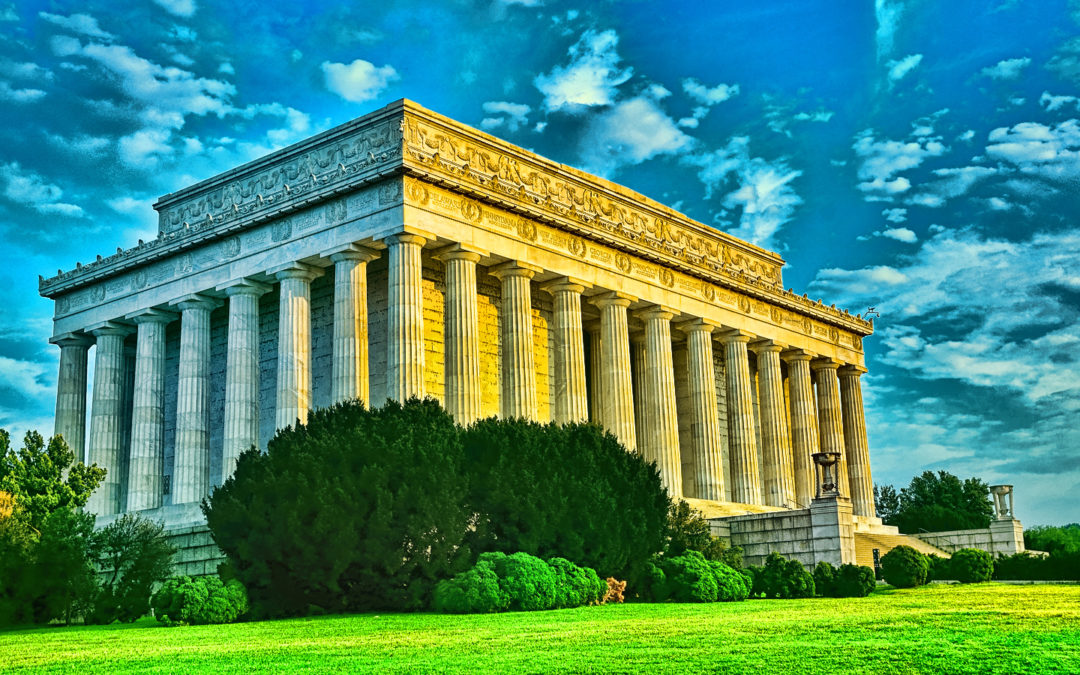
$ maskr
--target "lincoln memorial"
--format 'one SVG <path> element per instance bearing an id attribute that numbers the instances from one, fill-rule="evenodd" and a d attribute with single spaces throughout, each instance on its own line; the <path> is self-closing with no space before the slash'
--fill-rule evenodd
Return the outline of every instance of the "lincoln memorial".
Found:
<path id="1" fill-rule="evenodd" d="M 55 301 L 53 342 L 61 350 L 55 426 L 77 453 L 109 471 L 87 508 L 100 515 L 193 506 L 229 477 L 241 452 L 266 443 L 278 428 L 304 422 L 311 410 L 355 397 L 376 406 L 388 399 L 436 397 L 461 425 L 491 415 L 560 422 L 591 421 L 606 427 L 631 451 L 655 461 L 668 492 L 721 514 L 771 514 L 810 509 L 818 491 L 812 453 L 839 453 L 836 488 L 856 521 L 876 521 L 860 379 L 865 372 L 862 342 L 874 324 L 824 302 L 783 287 L 781 256 L 718 231 L 619 185 L 543 158 L 404 100 L 160 199 L 158 237 L 40 280 L 40 294 Z"/>

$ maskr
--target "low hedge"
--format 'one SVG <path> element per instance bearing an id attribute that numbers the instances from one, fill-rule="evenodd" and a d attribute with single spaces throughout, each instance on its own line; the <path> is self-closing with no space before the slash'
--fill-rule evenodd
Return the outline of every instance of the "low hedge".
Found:
<path id="1" fill-rule="evenodd" d="M 1026 551 L 1009 556 L 998 557 L 994 562 L 993 579 L 1001 580 L 1068 581 L 1080 581 L 1080 553 L 1054 552 L 1047 556 L 1039 556 Z"/>
<path id="2" fill-rule="evenodd" d="M 645 587 L 641 595 L 654 601 L 696 602 L 739 601 L 747 598 L 750 591 L 750 582 L 746 575 L 719 561 L 706 559 L 702 553 L 694 550 L 687 550 L 680 555 L 672 557 L 658 557 L 648 564 L 643 583 Z"/>
<path id="3" fill-rule="evenodd" d="M 873 568 L 851 564 L 845 564 L 837 568 L 827 562 L 823 561 L 818 563 L 814 570 L 813 576 L 815 584 L 815 589 L 818 594 L 825 597 L 866 597 L 877 588 Z"/>
<path id="4" fill-rule="evenodd" d="M 151 604 L 155 617 L 161 622 L 169 626 L 184 625 L 232 623 L 247 612 L 249 607 L 246 591 L 240 581 L 232 580 L 225 583 L 218 577 L 192 577 L 182 576 L 168 579 L 152 598 Z"/>
<path id="5" fill-rule="evenodd" d="M 752 582 L 751 598 L 806 598 L 815 596 L 815 582 L 813 577 L 799 561 L 787 559 L 777 552 L 771 552 L 762 566 L 753 566 L 748 569 Z"/>
<path id="6" fill-rule="evenodd" d="M 994 566 L 993 560 L 989 552 L 983 550 L 971 548 L 957 550 L 952 555 L 949 566 L 956 580 L 965 583 L 972 583 L 985 582 L 991 579 Z"/>
<path id="7" fill-rule="evenodd" d="M 431 604 L 435 611 L 450 613 L 485 613 L 512 610 L 530 611 L 581 606 L 600 603 L 608 593 L 608 583 L 600 579 L 594 569 L 581 567 L 563 558 L 552 558 L 546 562 L 534 556 L 521 552 L 508 555 L 498 552 L 490 552 L 481 555 L 474 567 L 436 585 Z"/>

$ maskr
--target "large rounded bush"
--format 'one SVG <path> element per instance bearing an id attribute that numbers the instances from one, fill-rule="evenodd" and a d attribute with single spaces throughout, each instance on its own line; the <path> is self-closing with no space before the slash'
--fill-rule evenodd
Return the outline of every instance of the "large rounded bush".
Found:
<path id="1" fill-rule="evenodd" d="M 894 548 L 884 555 L 881 559 L 882 574 L 886 582 L 897 588 L 906 588 L 915 587 L 926 583 L 929 569 L 929 563 L 924 555 L 912 547 L 902 545 Z"/>
<path id="2" fill-rule="evenodd" d="M 750 580 L 741 572 L 720 561 L 706 560 L 702 553 L 694 550 L 687 550 L 682 555 L 669 558 L 663 557 L 648 565 L 643 578 L 649 584 L 644 595 L 656 601 L 697 602 L 736 601 L 746 599 L 750 591 Z"/>
<path id="3" fill-rule="evenodd" d="M 957 580 L 963 583 L 973 583 L 989 581 L 992 575 L 994 565 L 992 557 L 987 551 L 971 548 L 959 549 L 952 556 L 950 566 Z"/>
<path id="4" fill-rule="evenodd" d="M 435 611 L 447 613 L 487 613 L 507 610 L 510 604 L 510 596 L 500 585 L 498 576 L 490 560 L 480 561 L 472 568 L 455 576 L 451 579 L 440 581 L 434 589 L 432 605 Z"/>
<path id="5" fill-rule="evenodd" d="M 815 585 L 815 590 L 818 595 L 825 597 L 837 597 L 836 583 L 838 571 L 832 564 L 826 561 L 820 561 L 815 566 L 812 574 Z"/>
<path id="6" fill-rule="evenodd" d="M 594 569 L 581 567 L 566 559 L 557 557 L 549 559 L 547 563 L 555 577 L 555 608 L 567 608 L 598 603 L 602 600 L 606 593 L 608 587 L 607 582 L 601 579 Z"/>
<path id="7" fill-rule="evenodd" d="M 600 579 L 594 570 L 580 567 L 565 559 L 554 558 L 547 562 L 522 552 L 509 555 L 499 552 L 490 552 L 481 555 L 473 568 L 437 585 L 433 593 L 432 606 L 436 611 L 459 613 L 494 612 L 510 609 L 527 611 L 574 607 L 602 602 L 608 591 L 608 583 Z"/>
<path id="8" fill-rule="evenodd" d="M 873 569 L 867 566 L 862 566 L 851 564 L 844 564 L 837 571 L 834 584 L 835 597 L 866 597 L 876 589 L 876 581 Z"/>
<path id="9" fill-rule="evenodd" d="M 746 599 L 750 592 L 751 583 L 748 577 L 741 572 L 722 562 L 710 560 L 708 563 L 717 584 L 717 601 L 741 601 Z"/>
<path id="10" fill-rule="evenodd" d="M 157 619 L 167 625 L 181 625 L 216 624 L 233 622 L 248 611 L 247 595 L 243 586 L 236 579 L 223 583 L 219 577 L 184 577 L 168 579 L 152 598 L 151 604 Z"/>
<path id="11" fill-rule="evenodd" d="M 815 592 L 814 579 L 808 570 L 797 560 L 789 560 L 776 552 L 771 552 L 767 558 L 760 574 L 760 582 L 761 590 L 767 598 L 780 598 L 784 599 L 813 597 Z"/>

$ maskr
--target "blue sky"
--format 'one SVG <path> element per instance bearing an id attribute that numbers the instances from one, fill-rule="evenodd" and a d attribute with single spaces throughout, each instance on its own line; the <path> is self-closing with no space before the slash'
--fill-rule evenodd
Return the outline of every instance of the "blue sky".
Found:
<path id="1" fill-rule="evenodd" d="M 117 2 L 0 2 L 0 288 L 6 289 L 0 324 L 0 425 L 19 435 L 27 428 L 51 431 L 58 350 L 49 344 L 51 303 L 37 296 L 37 277 L 154 236 L 156 197 L 404 97 L 547 156 L 614 179 L 722 230 L 778 251 L 786 258 L 785 284 L 857 312 L 873 304 L 881 313 L 875 337 L 865 341 L 870 372 L 863 380 L 876 481 L 904 485 L 918 471 L 939 469 L 1016 485 L 1018 515 L 1028 524 L 1080 521 L 1080 327 L 1080 228 L 1075 221 L 1080 173 L 1080 1 L 922 0 L 661 3 L 516 0 L 349 3 L 156 0 L 117 10 Z"/>

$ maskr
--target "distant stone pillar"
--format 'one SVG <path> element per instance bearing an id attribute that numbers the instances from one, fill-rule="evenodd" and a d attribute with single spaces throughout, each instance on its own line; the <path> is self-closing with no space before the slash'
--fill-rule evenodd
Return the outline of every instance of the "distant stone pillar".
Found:
<path id="1" fill-rule="evenodd" d="M 335 268 L 331 393 L 332 402 L 337 403 L 357 399 L 370 406 L 368 312 L 367 263 L 379 256 L 375 251 L 352 245 L 348 249 L 329 254 Z"/>
<path id="2" fill-rule="evenodd" d="M 638 452 L 648 461 L 656 461 L 649 439 L 648 413 L 650 409 L 648 379 L 647 375 L 646 340 L 644 332 L 634 332 L 630 337 L 630 349 L 633 390 L 632 394 L 635 425 L 635 436 Z"/>
<path id="3" fill-rule="evenodd" d="M 843 429 L 848 470 L 848 476 L 854 516 L 876 517 L 871 471 L 860 378 L 868 370 L 861 366 L 851 364 L 838 369 L 842 410 Z"/>
<path id="4" fill-rule="evenodd" d="M 228 339 L 226 365 L 223 444 L 220 485 L 233 475 L 240 454 L 259 443 L 259 390 L 260 386 L 259 347 L 259 298 L 270 290 L 269 286 L 251 280 L 241 279 L 218 288 L 225 291 L 229 299 Z"/>
<path id="5" fill-rule="evenodd" d="M 90 337 L 68 333 L 54 337 L 50 341 L 60 347 L 61 352 L 57 388 L 54 429 L 54 435 L 61 435 L 73 452 L 77 462 L 84 461 L 85 443 L 88 349 L 95 342 Z"/>
<path id="6" fill-rule="evenodd" d="M 422 271 L 421 251 L 427 238 L 416 234 L 404 232 L 387 237 L 389 271 L 387 313 L 388 338 L 387 346 L 386 385 L 387 398 L 403 402 L 413 397 L 423 398 L 425 394 L 424 372 L 425 368 Z"/>
<path id="7" fill-rule="evenodd" d="M 640 314 L 646 325 L 646 377 L 650 403 L 646 421 L 651 452 L 657 463 L 663 484 L 671 498 L 682 497 L 682 469 L 679 439 L 678 416 L 674 376 L 670 324 L 674 311 L 658 306 L 647 309 Z"/>
<path id="8" fill-rule="evenodd" d="M 847 498 L 851 495 L 849 482 L 847 462 L 845 458 L 845 444 L 837 374 L 838 362 L 828 358 L 820 358 L 812 361 L 811 366 L 814 373 L 817 387 L 818 421 L 820 436 L 821 452 L 839 453 L 840 459 L 838 466 L 839 492 Z"/>
<path id="9" fill-rule="evenodd" d="M 724 501 L 724 471 L 717 401 L 712 339 L 713 325 L 700 319 L 680 326 L 687 336 L 689 379 L 689 390 L 692 410 L 691 429 L 693 460 L 696 467 L 695 478 L 695 494 L 696 498 L 720 501 Z"/>
<path id="10" fill-rule="evenodd" d="M 477 264 L 482 254 L 459 244 L 455 244 L 440 252 L 438 256 L 445 264 L 445 395 L 446 409 L 458 424 L 464 426 L 472 423 L 482 416 L 482 393 L 480 381 L 480 366 L 477 279 Z"/>
<path id="11" fill-rule="evenodd" d="M 554 421 L 558 423 L 584 422 L 588 421 L 588 402 L 586 388 L 583 331 L 581 311 L 581 296 L 586 286 L 581 282 L 565 277 L 543 287 L 553 296 L 554 366 L 553 375 Z"/>
<path id="12" fill-rule="evenodd" d="M 530 280 L 540 268 L 517 261 L 502 264 L 490 269 L 490 273 L 502 282 L 502 314 L 500 321 L 503 348 L 502 369 L 502 417 L 509 418 L 537 419 L 537 404 L 536 375 L 533 350 L 533 329 L 531 303 Z"/>
<path id="13" fill-rule="evenodd" d="M 174 465 L 171 491 L 173 504 L 198 502 L 209 493 L 209 432 L 210 346 L 210 312 L 218 305 L 217 301 L 201 295 L 190 295 L 172 303 L 181 310 L 181 323 Z"/>
<path id="14" fill-rule="evenodd" d="M 816 494 L 815 468 L 811 456 L 820 449 L 813 387 L 809 365 L 813 355 L 803 350 L 789 350 L 782 354 L 789 366 L 789 384 L 791 431 L 795 487 L 795 499 L 799 508 L 807 508 Z"/>
<path id="15" fill-rule="evenodd" d="M 757 341 L 753 346 L 758 358 L 760 417 L 763 465 L 762 469 L 764 501 L 766 505 L 791 508 L 795 501 L 792 450 L 787 418 L 786 405 L 780 362 L 781 346 L 771 341 Z"/>
<path id="16" fill-rule="evenodd" d="M 279 321 L 278 342 L 275 422 L 278 429 L 297 424 L 306 424 L 311 407 L 312 386 L 311 373 L 310 286 L 312 280 L 322 274 L 321 269 L 302 263 L 289 263 L 268 271 L 280 281 Z"/>
<path id="17" fill-rule="evenodd" d="M 128 326 L 108 322 L 90 332 L 96 339 L 96 351 L 89 441 L 88 462 L 105 469 L 107 473 L 103 481 L 89 499 L 86 510 L 97 515 L 110 515 L 121 511 L 120 497 L 122 478 L 120 474 L 123 437 L 124 363 L 124 338 L 131 332 Z"/>
<path id="18" fill-rule="evenodd" d="M 614 291 L 594 297 L 593 302 L 601 311 L 602 379 L 602 418 L 604 426 L 630 451 L 637 451 L 629 343 L 627 309 L 634 298 Z"/>
<path id="19" fill-rule="evenodd" d="M 761 504 L 761 487 L 758 463 L 747 344 L 753 336 L 749 333 L 739 330 L 730 330 L 720 336 L 725 348 L 725 371 L 728 399 L 728 415 L 732 488 L 732 500 L 739 503 Z"/>
<path id="20" fill-rule="evenodd" d="M 137 337 L 131 437 L 126 511 L 160 508 L 163 500 L 164 451 L 164 413 L 165 395 L 166 325 L 177 318 L 175 314 L 155 309 L 146 309 L 127 316 L 137 324 Z"/>
<path id="21" fill-rule="evenodd" d="M 591 321 L 587 329 L 589 333 L 589 403 L 590 413 L 589 422 L 605 427 L 603 420 L 603 354 L 602 339 L 598 321 Z"/>

